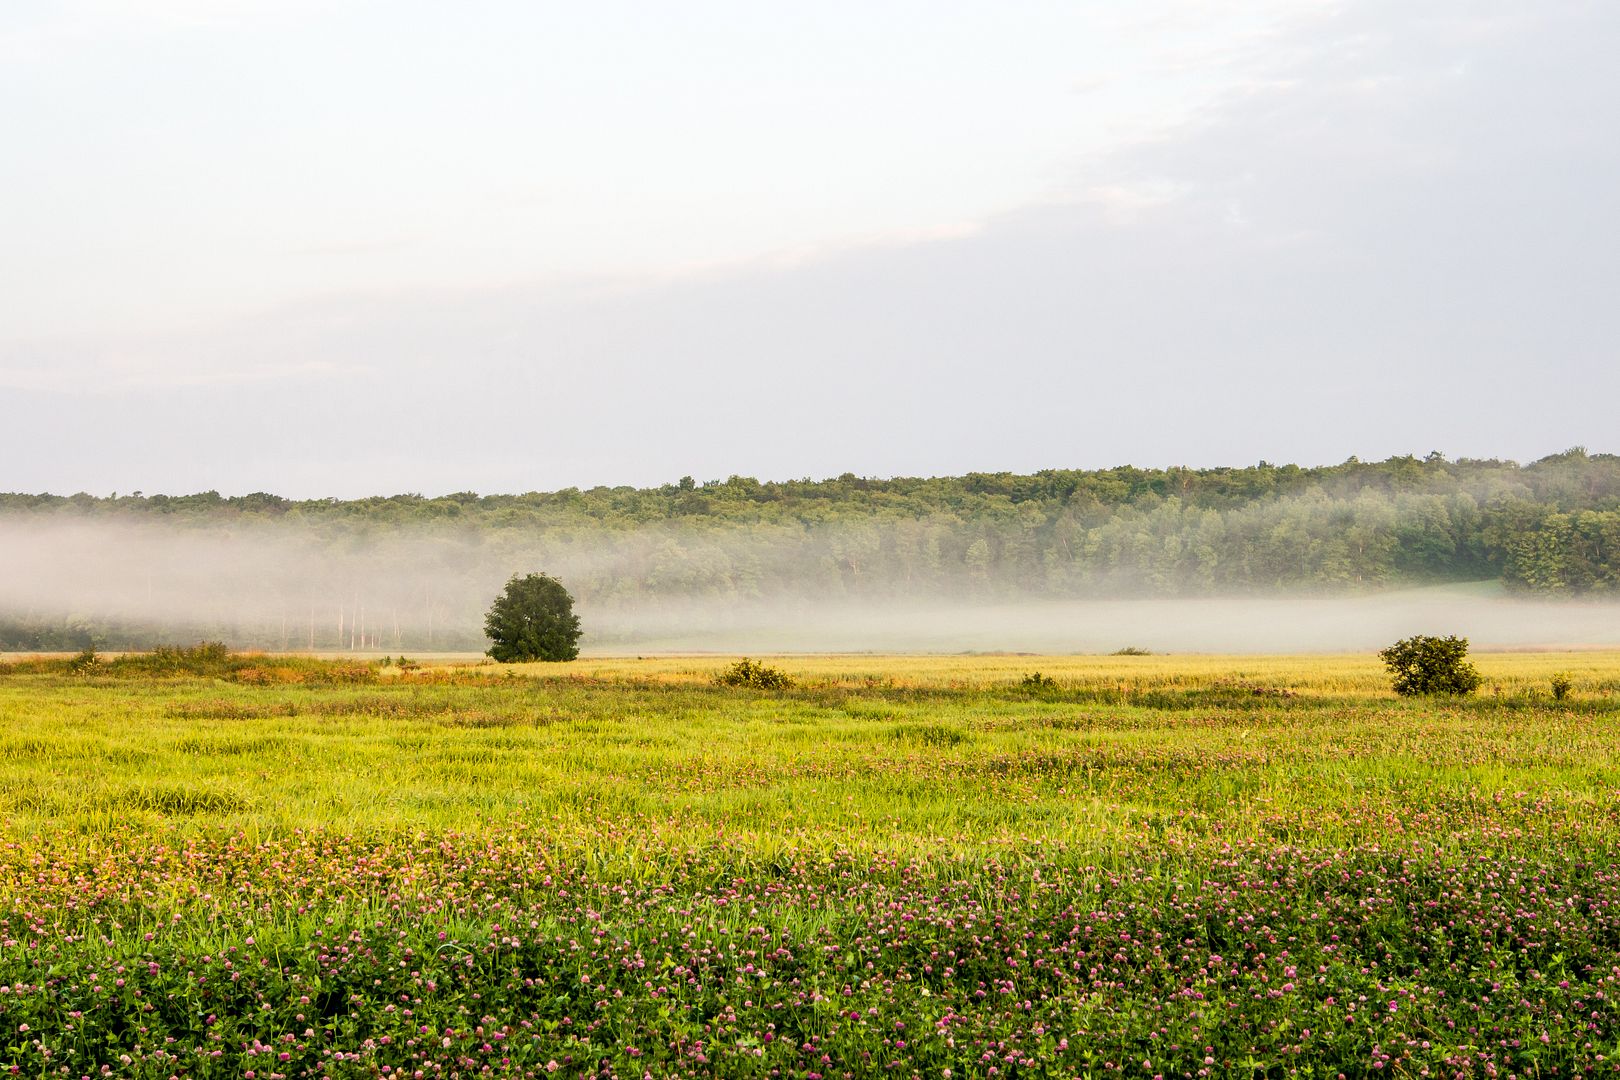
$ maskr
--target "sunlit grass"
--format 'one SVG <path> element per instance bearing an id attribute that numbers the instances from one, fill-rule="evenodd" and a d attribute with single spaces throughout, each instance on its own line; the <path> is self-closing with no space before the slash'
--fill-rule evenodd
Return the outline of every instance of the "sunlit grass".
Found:
<path id="1" fill-rule="evenodd" d="M 1035 670 L 1076 687 L 1197 688 L 1225 681 L 1249 682 L 1310 692 L 1389 695 L 1389 680 L 1376 655 L 1358 654 L 1250 655 L 1167 654 L 1142 656 L 930 655 L 876 656 L 862 654 L 758 656 L 801 681 L 843 687 L 992 688 L 1015 683 Z M 1577 652 L 1500 652 L 1475 654 L 1474 659 L 1485 678 L 1485 691 L 1519 692 L 1531 688 L 1544 689 L 1553 672 L 1568 671 L 1581 689 L 1589 692 L 1620 691 L 1620 651 L 1581 651 Z M 510 670 L 525 676 L 555 677 L 562 666 L 568 674 L 596 678 L 648 680 L 706 686 L 716 671 L 736 658 L 725 656 L 633 658 L 584 658 L 566 665 L 514 665 Z M 463 664 L 466 658 L 444 658 L 438 663 Z"/>
<path id="2" fill-rule="evenodd" d="M 1353 842 L 1386 828 L 1368 807 L 1403 818 L 1455 814 L 1474 795 L 1504 785 L 1579 806 L 1606 805 L 1620 775 L 1616 654 L 1490 654 L 1479 661 L 1494 689 L 1468 701 L 1402 701 L 1389 694 L 1377 664 L 1365 657 L 772 657 L 798 681 L 792 690 L 762 694 L 711 685 L 723 661 L 707 658 L 595 661 L 507 668 L 431 666 L 415 676 L 389 672 L 364 685 L 243 685 L 218 679 L 129 679 L 16 674 L 0 679 L 0 810 L 13 832 L 176 826 L 199 831 L 246 827 L 271 834 L 312 827 L 475 830 L 493 824 L 609 813 L 636 827 L 780 835 L 819 848 L 998 844 L 1014 838 L 1089 848 L 1139 842 L 1132 829 L 1178 814 L 1177 831 L 1244 838 L 1274 835 L 1282 821 L 1325 842 Z M 1557 704 L 1539 689 L 1552 671 L 1571 671 L 1577 690 Z M 1035 669 L 1056 681 L 1052 688 L 1027 692 L 1018 682 Z"/>
<path id="3" fill-rule="evenodd" d="M 38 663 L 0 673 L 0 1064 L 38 1075 L 205 1076 L 391 1075 L 654 1076 L 1006 1076 L 1573 1075 L 1613 1061 L 1620 1041 L 1620 653 L 1479 655 L 1488 689 L 1472 699 L 1398 700 L 1370 657 L 769 657 L 795 684 L 771 693 L 712 685 L 728 657 L 597 660 L 516 668 L 438 661 L 414 671 L 318 660 L 233 659 L 202 674 L 157 674 L 137 662 L 73 671 Z M 1555 670 L 1573 674 L 1572 694 L 1555 702 L 1546 683 Z"/>

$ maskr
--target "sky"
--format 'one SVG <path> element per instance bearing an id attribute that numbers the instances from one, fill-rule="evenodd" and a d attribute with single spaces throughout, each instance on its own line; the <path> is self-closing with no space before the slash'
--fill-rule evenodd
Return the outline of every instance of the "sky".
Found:
<path id="1" fill-rule="evenodd" d="M 1620 452 L 1620 201 L 1618 7 L 1604 0 L 1146 0 L 1075 2 L 556 3 L 509 0 L 7 0 L 0 26 L 0 491 L 274 491 L 300 497 L 550 489 L 727 477 L 887 476 L 1115 465 L 1324 463 L 1410 452 L 1531 459 L 1575 445 Z"/>

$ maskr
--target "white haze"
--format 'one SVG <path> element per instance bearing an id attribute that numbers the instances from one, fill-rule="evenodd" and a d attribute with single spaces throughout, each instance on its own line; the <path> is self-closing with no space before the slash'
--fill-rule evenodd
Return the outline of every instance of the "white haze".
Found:
<path id="1" fill-rule="evenodd" d="M 615 580 L 632 580 L 661 542 L 656 531 L 598 536 L 495 535 L 423 529 L 289 529 L 266 525 L 197 528 L 160 523 L 38 519 L 0 523 L 0 618 L 60 625 L 63 621 L 151 628 L 150 638 L 180 643 L 206 634 L 239 645 L 287 649 L 459 650 L 481 647 L 481 614 L 513 568 L 544 567 L 570 582 L 591 582 L 579 604 L 588 652 L 670 651 L 1105 652 L 1129 645 L 1161 651 L 1242 652 L 1363 650 L 1412 633 L 1458 633 L 1480 648 L 1620 646 L 1620 603 L 1513 598 L 1494 585 L 1451 586 L 1345 596 L 1269 594 L 1222 598 L 977 600 L 967 576 L 928 596 L 833 597 L 791 588 L 795 567 L 779 552 L 767 569 L 784 600 L 725 595 L 612 596 Z"/>
<path id="2" fill-rule="evenodd" d="M 1434 587 L 1358 597 L 1298 596 L 1030 601 L 1006 603 L 950 603 L 746 605 L 723 609 L 696 603 L 680 610 L 607 615 L 601 625 L 647 652 L 953 652 L 1102 653 L 1130 646 L 1161 652 L 1244 653 L 1369 651 L 1414 633 L 1461 634 L 1477 649 L 1577 649 L 1620 645 L 1620 603 L 1531 601 L 1469 588 Z"/>

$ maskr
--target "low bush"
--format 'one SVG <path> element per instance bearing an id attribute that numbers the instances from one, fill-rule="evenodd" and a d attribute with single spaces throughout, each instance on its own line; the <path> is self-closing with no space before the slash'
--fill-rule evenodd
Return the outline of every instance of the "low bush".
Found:
<path id="1" fill-rule="evenodd" d="M 1442 637 L 1418 635 L 1398 642 L 1380 651 L 1379 655 L 1392 675 L 1394 692 L 1402 696 L 1435 695 L 1469 695 L 1480 686 L 1482 679 L 1477 670 L 1465 659 L 1468 648 L 1468 639 L 1454 636 Z"/>
<path id="2" fill-rule="evenodd" d="M 124 654 L 108 665 L 109 673 L 125 675 L 147 675 L 170 676 L 186 675 L 219 677 L 229 674 L 239 665 L 234 662 L 242 658 L 231 653 L 224 643 L 215 641 L 199 643 L 190 647 L 160 646 L 149 652 Z"/>
<path id="3" fill-rule="evenodd" d="M 715 676 L 716 685 L 727 687 L 772 690 L 786 689 L 793 685 L 793 680 L 783 671 L 753 661 L 746 656 Z"/>

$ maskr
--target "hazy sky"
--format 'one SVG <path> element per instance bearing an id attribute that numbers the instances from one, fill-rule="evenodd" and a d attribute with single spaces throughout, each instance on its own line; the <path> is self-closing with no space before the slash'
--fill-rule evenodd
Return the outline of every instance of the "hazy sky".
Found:
<path id="1" fill-rule="evenodd" d="M 1575 444 L 1620 451 L 1620 139 L 1619 7 L 1610 0 L 1363 0 L 772 4 L 358 0 L 6 0 L 0 27 L 0 490 L 274 490 L 295 495 L 517 490 L 707 477 L 925 473 L 1117 464 L 1324 462 L 1410 451 L 1531 458 Z"/>

